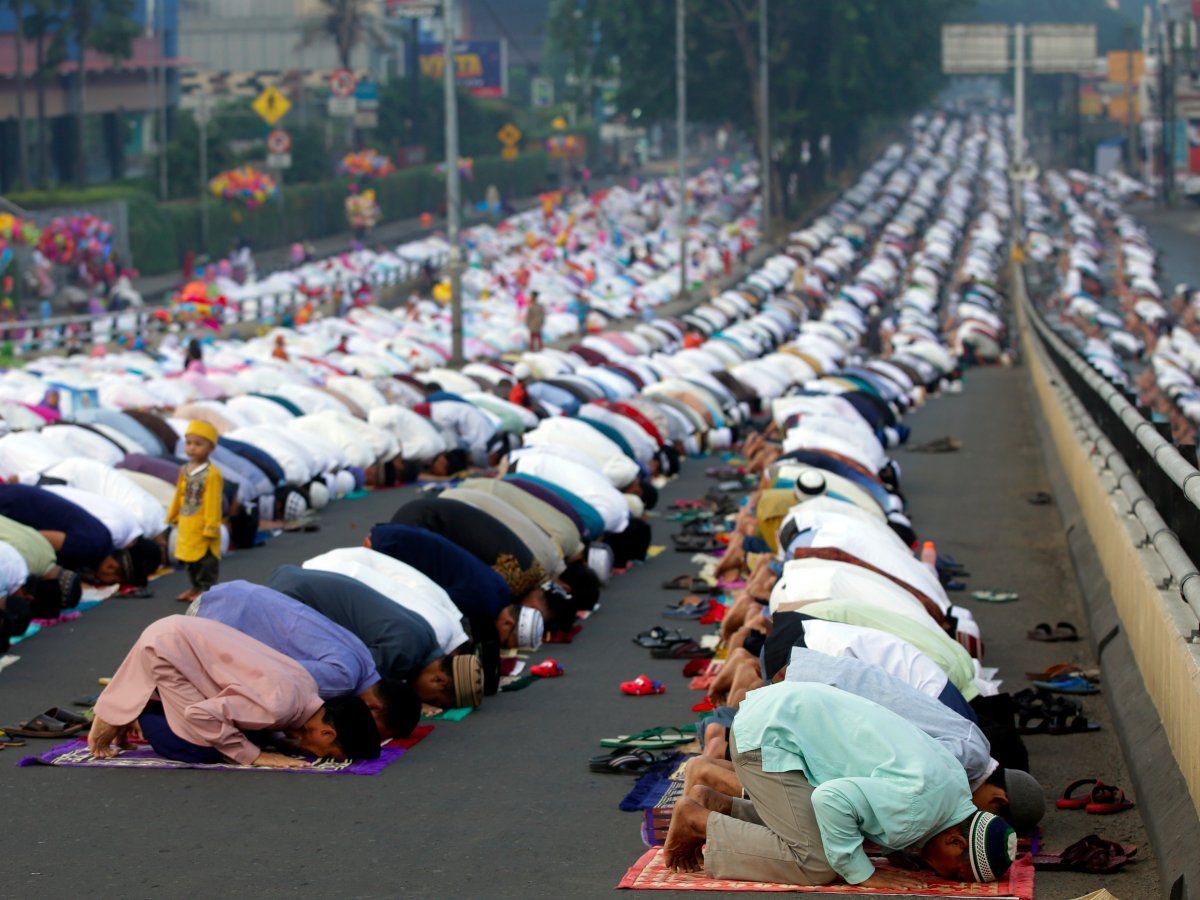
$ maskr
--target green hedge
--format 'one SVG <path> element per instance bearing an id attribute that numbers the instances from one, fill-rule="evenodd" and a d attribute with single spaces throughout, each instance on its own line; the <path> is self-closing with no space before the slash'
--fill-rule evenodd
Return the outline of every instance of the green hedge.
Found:
<path id="1" fill-rule="evenodd" d="M 254 211 L 213 199 L 207 204 L 209 216 L 208 246 L 213 254 L 228 252 L 239 235 L 250 239 L 257 250 L 281 246 L 303 239 L 324 237 L 348 230 L 343 207 L 349 183 L 345 178 L 328 181 L 284 186 L 282 203 L 276 198 Z M 127 186 L 111 185 L 75 190 L 68 189 L 9 195 L 11 201 L 29 209 L 123 199 L 129 203 L 130 243 L 135 265 L 142 274 L 155 275 L 178 270 L 185 250 L 199 250 L 201 243 L 201 211 L 199 202 L 194 200 L 160 203 L 145 191 Z M 425 212 L 436 212 L 444 206 L 445 178 L 435 172 L 434 164 L 409 168 L 372 183 L 377 193 L 384 221 L 414 218 Z M 472 203 L 482 200 L 489 184 L 495 184 L 506 198 L 529 196 L 544 187 L 548 163 L 544 151 L 527 152 L 511 162 L 498 157 L 478 157 L 474 163 L 474 177 L 462 180 L 463 198 Z"/>

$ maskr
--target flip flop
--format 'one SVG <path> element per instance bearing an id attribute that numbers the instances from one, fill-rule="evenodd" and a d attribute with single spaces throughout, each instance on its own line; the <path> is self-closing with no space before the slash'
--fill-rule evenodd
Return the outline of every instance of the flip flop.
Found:
<path id="1" fill-rule="evenodd" d="M 710 659 L 714 656 L 713 651 L 705 649 L 693 640 L 682 641 L 651 650 L 651 657 L 658 659 Z"/>
<path id="2" fill-rule="evenodd" d="M 1051 627 L 1049 623 L 1044 622 L 1037 624 L 1034 628 L 1027 631 L 1027 636 L 1030 640 L 1042 642 L 1056 642 L 1062 639 L 1055 636 L 1055 630 Z"/>
<path id="3" fill-rule="evenodd" d="M 669 618 L 691 620 L 701 620 L 709 613 L 712 608 L 712 603 L 706 602 L 699 604 L 681 604 L 671 607 L 663 612 L 663 616 Z"/>
<path id="4" fill-rule="evenodd" d="M 1034 686 L 1046 690 L 1054 692 L 1081 695 L 1090 695 L 1099 693 L 1099 689 L 1085 678 L 1077 676 L 1066 676 L 1046 681 L 1033 681 Z"/>
<path id="5" fill-rule="evenodd" d="M 1082 714 L 1022 712 L 1018 714 L 1018 733 L 1024 735 L 1046 734 L 1051 735 L 1098 732 L 1102 728 L 1098 723 L 1090 722 Z"/>
<path id="6" fill-rule="evenodd" d="M 1051 504 L 1053 501 L 1053 496 L 1044 491 L 1036 491 L 1026 497 L 1027 502 L 1032 505 L 1037 505 L 1042 506 Z"/>
<path id="7" fill-rule="evenodd" d="M 641 696 L 656 695 L 665 693 L 666 689 L 661 682 L 651 679 L 642 673 L 636 679 L 621 683 L 620 688 L 621 692 L 631 696 Z"/>
<path id="8" fill-rule="evenodd" d="M 698 658 L 690 661 L 686 664 L 683 670 L 683 676 L 690 678 L 702 675 L 706 672 L 710 661 Z"/>
<path id="9" fill-rule="evenodd" d="M 1076 810 L 1083 809 L 1090 801 L 1090 792 L 1088 797 L 1074 797 L 1074 792 L 1079 788 L 1091 785 L 1099 785 L 1098 779 L 1080 779 L 1071 783 L 1064 791 L 1062 797 L 1055 801 L 1057 810 Z"/>
<path id="10" fill-rule="evenodd" d="M 1085 813 L 1103 815 L 1119 813 L 1133 808 L 1135 804 L 1131 801 L 1127 800 L 1122 789 L 1118 787 L 1107 785 L 1097 782 L 1091 793 L 1090 801 L 1084 806 Z"/>
<path id="11" fill-rule="evenodd" d="M 1036 869 L 1081 871 L 1096 874 L 1105 874 L 1117 871 L 1136 853 L 1136 846 L 1121 844 L 1103 839 L 1095 835 L 1090 835 L 1071 845 L 1059 853 L 1039 853 L 1030 858 Z"/>
<path id="12" fill-rule="evenodd" d="M 640 633 L 632 640 L 636 645 L 649 649 L 661 649 L 677 643 L 691 640 L 676 629 L 668 631 L 660 626 L 655 626 L 648 630 Z"/>
<path id="13" fill-rule="evenodd" d="M 715 603 L 710 605 L 709 611 L 698 620 L 699 624 L 708 625 L 722 623 L 727 611 L 727 607 L 723 604 Z"/>
<path id="14" fill-rule="evenodd" d="M 662 761 L 662 758 L 647 750 L 638 750 L 619 750 L 605 757 L 595 757 L 589 761 L 589 769 L 593 772 L 605 774 L 632 775 L 642 776 L 654 765 Z"/>
<path id="15" fill-rule="evenodd" d="M 57 739 L 77 735 L 90 727 L 90 721 L 83 717 L 55 707 L 14 727 L 8 727 L 4 729 L 10 735 L 21 738 L 50 738 Z M 69 718 L 62 718 L 63 714 Z"/>
<path id="16" fill-rule="evenodd" d="M 19 747 L 26 746 L 26 741 L 22 740 L 15 740 L 5 731 L 0 728 L 0 748 Z"/>
<path id="17" fill-rule="evenodd" d="M 1057 623 L 1054 630 L 1055 640 L 1061 642 L 1074 642 L 1079 640 L 1078 632 L 1074 625 L 1069 622 L 1062 621 Z"/>
<path id="18" fill-rule="evenodd" d="M 1050 666 L 1040 672 L 1026 672 L 1026 677 L 1033 681 L 1051 681 L 1062 677 L 1075 676 L 1084 678 L 1094 683 L 1100 682 L 1100 673 L 1098 669 L 1083 669 L 1078 664 L 1070 663 L 1059 663 Z"/>
<path id="19" fill-rule="evenodd" d="M 711 712 L 716 709 L 711 700 L 706 698 L 698 702 L 691 707 L 691 711 L 696 713 Z"/>
<path id="20" fill-rule="evenodd" d="M 542 678 L 547 678 L 560 677 L 565 674 L 562 665 L 553 659 L 548 659 L 528 669 L 530 674 Z"/>
<path id="21" fill-rule="evenodd" d="M 634 734 L 602 739 L 599 745 L 606 747 L 627 749 L 631 748 L 648 749 L 672 747 L 692 741 L 695 737 L 695 726 L 691 724 L 683 726 L 662 726 L 643 730 Z"/>
<path id="22" fill-rule="evenodd" d="M 1015 592 L 1005 591 L 976 590 L 971 594 L 972 598 L 978 601 L 994 603 L 1004 603 L 1016 601 L 1019 595 Z"/>
<path id="23" fill-rule="evenodd" d="M 719 592 L 719 588 L 708 584 L 698 577 L 684 574 L 663 582 L 662 587 L 668 590 L 682 590 L 697 594 L 713 594 Z"/>

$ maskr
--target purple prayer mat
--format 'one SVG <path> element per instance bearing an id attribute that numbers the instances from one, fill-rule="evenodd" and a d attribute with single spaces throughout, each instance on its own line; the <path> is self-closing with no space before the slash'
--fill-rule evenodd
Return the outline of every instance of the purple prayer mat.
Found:
<path id="1" fill-rule="evenodd" d="M 86 740 L 72 740 L 40 754 L 27 756 L 18 762 L 18 767 L 39 765 L 96 768 L 229 770 L 238 771 L 332 774 L 377 775 L 407 752 L 404 747 L 384 745 L 379 759 L 345 761 L 322 759 L 309 768 L 289 769 L 277 769 L 229 763 L 207 764 L 184 763 L 159 756 L 147 745 L 140 745 L 111 759 L 97 759 L 88 752 Z"/>

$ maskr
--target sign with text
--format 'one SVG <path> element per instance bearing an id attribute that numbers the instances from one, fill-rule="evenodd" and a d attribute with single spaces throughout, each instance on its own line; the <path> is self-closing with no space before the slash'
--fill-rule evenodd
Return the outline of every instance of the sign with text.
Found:
<path id="1" fill-rule="evenodd" d="M 502 40 L 472 40 L 456 42 L 454 51 L 457 84 L 479 97 L 504 97 L 507 80 L 505 70 L 507 62 Z M 418 52 L 421 75 L 438 81 L 443 77 L 443 45 L 439 43 L 420 43 Z"/>
<path id="2" fill-rule="evenodd" d="M 1010 64 L 1009 60 L 1010 26 L 1001 24 L 970 24 L 966 25 L 942 25 L 942 42 L 943 72 L 947 74 L 978 74 L 1007 72 Z"/>

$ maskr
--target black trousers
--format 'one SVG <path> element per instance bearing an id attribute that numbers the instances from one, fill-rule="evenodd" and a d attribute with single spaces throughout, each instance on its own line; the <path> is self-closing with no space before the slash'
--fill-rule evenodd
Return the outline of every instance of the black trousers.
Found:
<path id="1" fill-rule="evenodd" d="M 196 561 L 186 563 L 187 572 L 192 586 L 195 590 L 203 592 L 214 586 L 219 579 L 219 572 L 220 560 L 209 549 L 202 558 Z"/>

